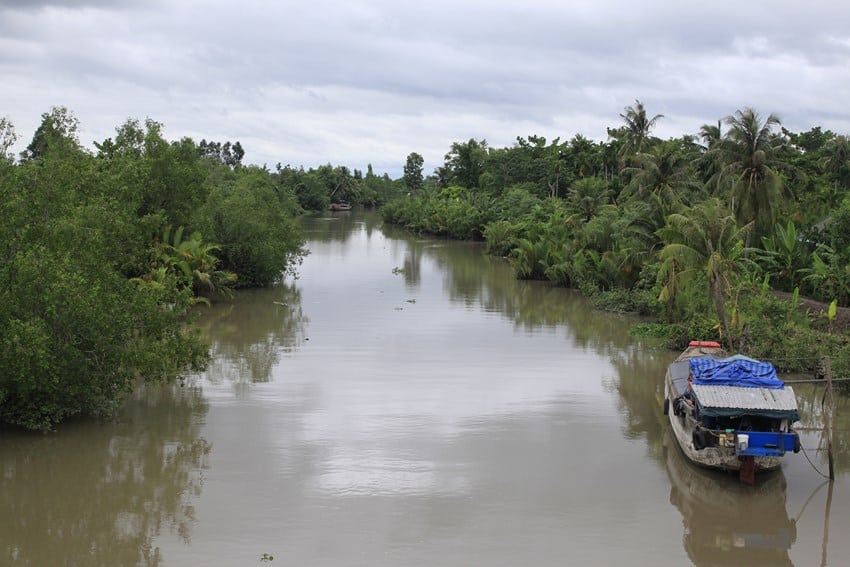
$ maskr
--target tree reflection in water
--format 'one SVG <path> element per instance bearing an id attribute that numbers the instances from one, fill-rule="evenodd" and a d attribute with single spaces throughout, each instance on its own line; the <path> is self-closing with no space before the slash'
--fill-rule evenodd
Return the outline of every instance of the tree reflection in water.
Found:
<path id="1" fill-rule="evenodd" d="M 212 360 L 204 375 L 210 382 L 219 383 L 227 380 L 239 385 L 248 382 L 269 382 L 273 368 L 277 365 L 282 353 L 290 352 L 303 342 L 307 320 L 303 313 L 300 291 L 293 282 L 283 282 L 271 288 L 240 291 L 228 305 L 217 304 L 214 308 L 202 310 L 197 323 L 206 337 L 216 337 L 211 342 Z"/>
<path id="2" fill-rule="evenodd" d="M 380 215 L 373 213 L 335 212 L 322 213 L 305 215 L 301 220 L 300 226 L 305 237 L 309 241 L 346 243 L 356 234 L 360 227 L 364 230 L 367 236 L 371 236 L 372 232 L 379 229 L 383 224 Z M 399 230 L 399 234 L 404 233 Z"/>
<path id="3" fill-rule="evenodd" d="M 798 426 L 803 433 L 803 446 L 811 450 L 816 448 L 820 458 L 820 466 L 823 471 L 827 471 L 826 460 L 826 432 L 823 428 L 825 423 L 824 408 L 824 384 L 795 384 L 794 388 L 797 395 L 798 404 L 801 420 Z M 850 396 L 838 394 L 834 396 L 833 428 L 833 446 L 834 466 L 836 474 L 840 475 L 850 470 Z M 809 378 L 809 376 L 802 376 L 798 378 Z"/>
<path id="4" fill-rule="evenodd" d="M 86 422 L 66 424 L 57 434 L 40 435 L 6 431 L 0 434 L 0 510 L 0 563 L 30 565 L 159 565 L 163 559 L 151 541 L 164 529 L 173 531 L 186 542 L 190 541 L 195 520 L 193 502 L 203 489 L 203 470 L 207 468 L 210 446 L 200 435 L 200 428 L 208 408 L 197 387 L 158 386 L 140 389 L 126 405 L 116 421 L 110 423 Z"/>

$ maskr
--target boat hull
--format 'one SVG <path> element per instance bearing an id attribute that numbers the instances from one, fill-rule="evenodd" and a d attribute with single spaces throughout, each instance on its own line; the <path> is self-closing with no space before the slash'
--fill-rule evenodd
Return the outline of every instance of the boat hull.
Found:
<path id="1" fill-rule="evenodd" d="M 744 462 L 738 455 L 733 448 L 723 447 L 706 447 L 698 450 L 693 444 L 693 434 L 697 424 L 695 420 L 689 415 L 676 415 L 672 409 L 668 413 L 672 431 L 682 452 L 689 460 L 698 465 L 719 470 L 734 471 L 740 471 Z M 781 468 L 782 457 L 763 457 L 752 457 L 756 471 L 767 471 Z M 674 399 L 670 396 L 670 390 L 667 389 L 667 400 Z"/>
<path id="2" fill-rule="evenodd" d="M 693 401 L 684 396 L 686 390 L 690 390 L 686 372 L 683 373 L 681 364 L 674 373 L 675 363 L 668 368 L 665 380 L 665 412 L 668 416 L 675 439 L 685 457 L 695 464 L 710 468 L 729 471 L 741 471 L 744 467 L 756 471 L 765 471 L 774 470 L 781 467 L 782 455 L 787 450 L 797 451 L 794 443 L 798 441 L 795 433 L 777 433 L 767 434 L 759 432 L 752 432 L 753 440 L 772 434 L 777 438 L 777 443 L 770 445 L 776 448 L 767 450 L 741 447 L 736 442 L 737 437 L 733 434 L 729 443 L 706 443 L 700 436 L 723 437 L 723 432 L 711 431 L 700 425 Z M 676 363 L 686 362 L 692 358 L 725 358 L 726 354 L 716 343 L 703 343 L 695 342 L 676 359 Z M 700 446 L 694 445 L 699 440 Z"/>

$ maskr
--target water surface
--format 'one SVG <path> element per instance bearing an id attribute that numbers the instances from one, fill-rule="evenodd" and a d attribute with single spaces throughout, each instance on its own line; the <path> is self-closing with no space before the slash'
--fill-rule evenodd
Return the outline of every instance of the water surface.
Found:
<path id="1" fill-rule="evenodd" d="M 831 495 L 802 454 L 789 456 L 781 472 L 761 479 L 755 488 L 740 486 L 735 478 L 692 468 L 667 438 L 661 400 L 663 369 L 676 356 L 628 336 L 629 318 L 596 312 L 577 294 L 541 283 L 516 281 L 504 261 L 488 257 L 479 244 L 414 237 L 382 226 L 375 214 L 343 213 L 304 220 L 310 251 L 297 277 L 270 289 L 240 293 L 231 303 L 215 305 L 198 321 L 213 346 L 214 359 L 206 373 L 188 378 L 184 387 L 141 390 L 114 423 L 73 423 L 48 436 L 5 433 L 0 438 L 2 518 L 0 524 L 0 563 L 31 565 L 259 565 L 264 553 L 275 557 L 271 565 L 456 566 L 483 565 L 844 565 L 850 557 L 850 484 L 842 473 Z M 805 423 L 818 419 L 817 391 L 800 390 Z M 816 431 L 803 436 L 810 459 L 827 470 Z M 839 471 L 847 471 L 848 455 L 839 452 Z"/>

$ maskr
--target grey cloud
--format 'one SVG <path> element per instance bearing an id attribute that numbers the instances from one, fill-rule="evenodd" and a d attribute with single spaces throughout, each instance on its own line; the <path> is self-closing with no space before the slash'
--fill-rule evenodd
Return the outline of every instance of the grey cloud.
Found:
<path id="1" fill-rule="evenodd" d="M 319 165 L 336 156 L 354 167 L 365 167 L 365 161 L 403 164 L 406 153 L 426 148 L 431 160 L 438 161 L 453 141 L 475 137 L 510 144 L 516 136 L 534 134 L 566 138 L 577 133 L 604 140 L 606 126 L 616 126 L 623 108 L 639 97 L 650 111 L 666 114 L 657 131 L 663 136 L 690 133 L 749 104 L 766 113 L 777 112 L 800 129 L 818 124 L 835 129 L 847 124 L 841 108 L 850 88 L 850 16 L 840 2 L 772 2 L 769 7 L 746 2 L 671 3 L 658 0 L 549 2 L 451 1 L 408 2 L 396 0 L 256 2 L 124 2 L 90 1 L 81 4 L 69 1 L 5 3 L 0 9 L 0 71 L 14 87 L 0 93 L 0 108 L 12 116 L 35 116 L 19 124 L 23 139 L 49 100 L 79 111 L 83 129 L 106 135 L 126 117 L 152 117 L 165 123 L 168 134 L 247 139 L 248 158 L 271 164 L 299 159 Z M 367 157 L 366 148 L 383 155 Z"/>

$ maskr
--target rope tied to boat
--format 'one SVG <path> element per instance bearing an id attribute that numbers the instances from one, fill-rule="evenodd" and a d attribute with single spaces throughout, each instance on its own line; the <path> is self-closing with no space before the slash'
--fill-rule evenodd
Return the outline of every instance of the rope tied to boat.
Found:
<path id="1" fill-rule="evenodd" d="M 815 471 L 816 472 L 820 475 L 828 480 L 829 480 L 829 476 L 820 471 L 815 465 L 809 457 L 805 448 L 800 443 L 800 447 L 806 459 Z"/>

